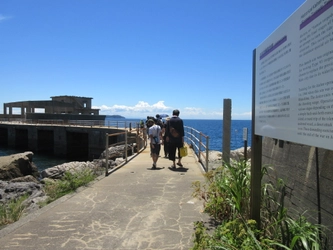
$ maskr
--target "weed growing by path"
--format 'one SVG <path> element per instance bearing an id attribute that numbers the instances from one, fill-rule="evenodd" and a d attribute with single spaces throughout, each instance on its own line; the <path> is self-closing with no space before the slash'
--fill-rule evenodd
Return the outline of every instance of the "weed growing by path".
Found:
<path id="1" fill-rule="evenodd" d="M 261 229 L 257 226 L 256 221 L 250 219 L 250 168 L 245 161 L 228 163 L 215 170 L 209 172 L 205 175 L 206 179 L 206 183 L 196 182 L 193 183 L 194 191 L 192 195 L 204 201 L 204 211 L 210 215 L 216 223 L 215 231 L 209 232 L 202 222 L 195 222 L 194 245 L 192 250 L 215 249 L 223 249 L 227 250 L 240 249 L 248 250 L 259 249 L 270 250 L 274 249 L 313 250 L 325 249 L 324 241 L 325 237 L 320 226 L 312 224 L 306 220 L 304 213 L 295 219 L 288 216 L 287 210 L 284 205 L 285 189 L 284 182 L 279 178 L 276 183 L 263 183 L 262 188 L 261 217 Z M 262 168 L 262 178 L 268 174 L 267 168 Z"/>
<path id="2" fill-rule="evenodd" d="M 90 182 L 94 180 L 97 176 L 89 169 L 84 169 L 86 170 L 77 171 L 69 172 L 71 171 L 65 172 L 65 173 L 61 180 L 49 180 L 45 182 L 44 190 L 46 194 L 49 198 L 46 202 L 46 204 L 39 204 L 43 206 L 65 195 L 76 191 L 79 187 L 87 185 Z"/>
<path id="3" fill-rule="evenodd" d="M 24 212 L 25 207 L 24 202 L 29 196 L 30 195 L 26 194 L 16 199 L 11 201 L 7 204 L 1 204 L 0 207 L 0 226 L 7 225 L 12 223 L 20 219 Z"/>

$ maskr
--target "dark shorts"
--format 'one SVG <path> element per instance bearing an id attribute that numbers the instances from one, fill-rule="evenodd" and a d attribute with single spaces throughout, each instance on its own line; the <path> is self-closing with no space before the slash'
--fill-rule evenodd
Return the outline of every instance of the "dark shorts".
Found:
<path id="1" fill-rule="evenodd" d="M 178 158 L 182 158 L 180 157 L 179 148 L 183 146 L 183 143 L 181 142 L 170 142 L 169 145 L 169 160 L 175 161 L 176 157 L 176 150 L 178 154 Z"/>
<path id="2" fill-rule="evenodd" d="M 161 147 L 161 145 L 159 144 L 154 144 L 154 148 L 151 147 L 151 153 L 154 154 L 159 155 Z"/>

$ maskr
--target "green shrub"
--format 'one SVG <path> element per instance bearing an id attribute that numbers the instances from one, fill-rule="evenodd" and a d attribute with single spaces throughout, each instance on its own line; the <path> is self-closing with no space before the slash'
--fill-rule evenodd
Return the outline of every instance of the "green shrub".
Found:
<path id="1" fill-rule="evenodd" d="M 208 233 L 203 223 L 199 222 L 195 223 L 194 244 L 192 249 L 196 250 L 209 249 L 223 249 L 227 250 L 240 249 L 248 250 L 257 249 L 271 250 L 276 249 L 310 250 L 326 249 L 321 238 L 325 238 L 319 226 L 309 223 L 303 215 L 296 220 L 288 216 L 287 210 L 284 205 L 285 189 L 285 184 L 280 178 L 275 183 L 271 182 L 262 184 L 261 222 L 260 220 L 261 228 L 257 228 L 256 222 L 250 219 L 250 175 L 249 166 L 243 161 L 229 164 L 225 164 L 221 167 L 205 174 L 206 183 L 194 182 L 193 185 L 194 189 L 193 196 L 203 200 L 204 202 L 204 211 L 214 218 L 218 225 L 213 232 Z M 262 178 L 269 174 L 265 166 L 262 170 Z"/>
<path id="2" fill-rule="evenodd" d="M 300 216 L 297 221 L 290 218 L 285 219 L 285 235 L 283 235 L 285 240 L 285 244 L 289 246 L 291 250 L 292 249 L 306 249 L 317 250 L 321 249 L 320 238 L 321 232 L 319 227 L 308 222 L 304 216 Z"/>
<path id="3" fill-rule="evenodd" d="M 69 172 L 71 171 L 65 172 L 65 173 L 61 180 L 53 181 L 47 181 L 45 184 L 44 189 L 45 193 L 49 196 L 49 198 L 46 203 L 49 203 L 65 195 L 73 192 L 78 188 L 86 185 L 90 182 L 94 180 L 97 176 L 89 169 L 84 169 L 86 170 L 77 171 Z"/>
<path id="4" fill-rule="evenodd" d="M 259 249 L 270 250 L 275 249 L 270 246 L 270 242 L 260 241 L 256 238 L 260 238 L 260 231 L 256 229 L 256 222 L 253 220 L 244 221 L 239 218 L 233 220 L 225 221 L 215 229 L 212 235 L 208 235 L 204 226 L 202 222 L 196 222 L 195 241 L 193 250 L 213 249 L 236 250 L 242 249 L 243 250 L 250 250 Z"/>
<path id="5" fill-rule="evenodd" d="M 194 196 L 204 200 L 205 206 L 205 212 L 214 217 L 214 219 L 220 222 L 227 219 L 234 219 L 236 214 L 240 213 L 244 215 L 249 215 L 250 207 L 249 199 L 250 195 L 249 187 L 250 185 L 250 176 L 248 172 L 249 166 L 243 161 L 239 162 L 235 162 L 231 164 L 226 164 L 213 171 L 211 171 L 205 174 L 207 183 L 202 185 L 200 182 L 193 182 L 194 192 Z"/>
<path id="6" fill-rule="evenodd" d="M 61 180 L 57 181 L 47 181 L 44 186 L 44 191 L 50 198 L 44 203 L 38 204 L 41 206 L 45 205 L 65 195 L 75 191 L 78 188 L 87 184 L 95 179 L 96 175 L 89 169 L 85 169 L 85 170 L 73 172 L 66 172 Z M 7 204 L 0 204 L 0 226 L 10 224 L 18 220 L 22 217 L 25 207 L 24 202 L 29 196 L 29 194 L 25 194 L 17 199 L 11 201 Z"/>
<path id="7" fill-rule="evenodd" d="M 24 202 L 29 196 L 30 195 L 26 194 L 16 199 L 11 201 L 7 204 L 2 204 L 0 207 L 0 225 L 7 225 L 19 220 L 22 216 L 24 212 L 25 207 Z"/>

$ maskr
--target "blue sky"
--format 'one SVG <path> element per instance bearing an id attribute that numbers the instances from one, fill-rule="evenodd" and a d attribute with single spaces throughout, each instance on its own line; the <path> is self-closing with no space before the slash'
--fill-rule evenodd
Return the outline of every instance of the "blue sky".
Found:
<path id="1" fill-rule="evenodd" d="M 251 119 L 252 77 L 252 52 L 262 42 L 302 4 L 305 0 L 263 0 L 241 1 L 205 0 L 13 0 L 8 1 L 0 0 L 0 113 L 3 114 L 3 103 L 32 100 L 51 100 L 50 96 L 65 95 L 91 97 L 93 106 L 100 109 L 100 114 L 115 115 L 122 115 L 128 118 L 144 118 L 149 115 L 164 113 L 169 114 L 176 108 L 180 110 L 180 117 L 188 119 L 223 119 L 223 100 L 227 98 L 232 99 L 232 119 Z"/>

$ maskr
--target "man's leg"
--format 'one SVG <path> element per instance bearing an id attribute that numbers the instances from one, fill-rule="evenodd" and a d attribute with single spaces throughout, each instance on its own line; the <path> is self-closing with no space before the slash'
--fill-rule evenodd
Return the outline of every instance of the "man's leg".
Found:
<path id="1" fill-rule="evenodd" d="M 175 143 L 169 143 L 169 160 L 173 161 L 173 163 L 172 167 L 176 168 L 174 167 L 176 167 L 175 160 L 176 151 L 176 147 Z"/>
<path id="2" fill-rule="evenodd" d="M 156 144 L 155 146 L 154 144 L 154 148 L 152 156 L 153 162 L 153 169 L 157 168 L 156 167 L 159 156 L 160 150 L 160 144 Z"/>
<path id="3" fill-rule="evenodd" d="M 183 167 L 182 163 L 181 162 L 182 157 L 180 155 L 180 149 L 182 146 L 183 145 L 179 146 L 181 145 L 177 145 L 178 159 L 177 165 L 181 167 Z"/>
<path id="4" fill-rule="evenodd" d="M 151 168 L 156 168 L 157 158 L 158 160 L 158 155 L 155 153 L 152 154 L 153 163 L 153 167 Z"/>

